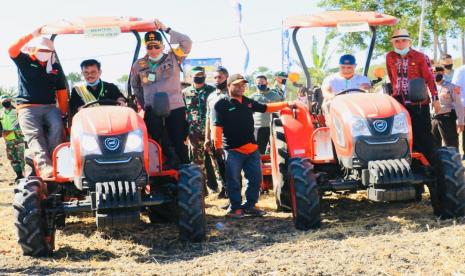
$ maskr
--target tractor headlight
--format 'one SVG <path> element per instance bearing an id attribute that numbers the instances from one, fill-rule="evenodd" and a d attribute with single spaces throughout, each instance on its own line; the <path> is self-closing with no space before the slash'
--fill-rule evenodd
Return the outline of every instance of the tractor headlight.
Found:
<path id="1" fill-rule="evenodd" d="M 366 119 L 365 119 L 358 117 L 352 117 L 351 124 L 352 135 L 355 137 L 358 136 L 367 136 L 371 135 L 370 131 L 369 130 Z"/>
<path id="2" fill-rule="evenodd" d="M 93 135 L 83 134 L 80 139 L 81 149 L 83 155 L 94 154 L 102 154 L 100 148 L 98 144 L 97 137 Z"/>
<path id="3" fill-rule="evenodd" d="M 393 125 L 392 131 L 391 134 L 408 133 L 409 129 L 408 130 L 407 117 L 405 112 L 402 112 L 394 116 Z"/>
<path id="4" fill-rule="evenodd" d="M 130 132 L 127 137 L 124 153 L 132 152 L 142 152 L 143 150 L 143 135 L 141 130 L 136 130 L 131 132 Z"/>

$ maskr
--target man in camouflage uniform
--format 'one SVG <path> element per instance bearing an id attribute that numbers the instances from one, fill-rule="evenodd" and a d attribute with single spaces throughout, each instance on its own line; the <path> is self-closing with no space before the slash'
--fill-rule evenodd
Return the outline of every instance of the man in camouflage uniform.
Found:
<path id="1" fill-rule="evenodd" d="M 277 93 L 284 99 L 285 97 L 285 88 L 288 76 L 288 74 L 282 71 L 275 73 L 275 84 L 272 90 Z"/>
<path id="2" fill-rule="evenodd" d="M 218 186 L 210 158 L 206 159 L 205 152 L 203 147 L 205 142 L 206 105 L 207 98 L 216 88 L 205 83 L 206 76 L 204 67 L 197 66 L 192 69 L 192 85 L 186 88 L 182 92 L 186 107 L 187 119 L 189 126 L 189 132 L 188 136 L 189 146 L 189 153 L 191 161 L 199 165 L 202 169 L 203 174 L 209 188 L 216 191 Z"/>
<path id="3" fill-rule="evenodd" d="M 3 107 L 2 111 L 0 113 L 0 120 L 2 133 L 2 137 L 4 138 L 6 146 L 7 157 L 10 161 L 11 165 L 13 169 L 16 174 L 16 180 L 23 178 L 24 162 L 24 141 L 23 136 L 20 130 L 19 124 L 17 119 L 17 115 L 15 107 L 11 104 L 11 98 L 4 95 L 0 99 L 0 101 Z"/>

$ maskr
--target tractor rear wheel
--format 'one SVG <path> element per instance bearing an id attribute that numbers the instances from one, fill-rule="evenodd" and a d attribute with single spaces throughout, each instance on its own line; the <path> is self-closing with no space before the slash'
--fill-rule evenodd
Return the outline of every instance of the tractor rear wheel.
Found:
<path id="1" fill-rule="evenodd" d="M 45 256 L 51 256 L 53 249 L 53 245 L 54 233 L 49 237 L 46 236 L 47 228 L 45 214 L 41 203 L 44 193 L 41 188 L 41 179 L 36 177 L 30 177 L 19 180 L 17 186 L 14 191 L 15 193 L 13 204 L 14 210 L 15 224 L 18 240 L 24 255 L 36 257 Z"/>
<path id="2" fill-rule="evenodd" d="M 431 199 L 435 215 L 443 219 L 457 218 L 465 216 L 465 169 L 461 161 L 461 157 L 456 148 L 452 147 L 441 147 L 436 152 L 437 164 L 436 169 L 437 181 L 435 187 L 430 188 Z"/>
<path id="3" fill-rule="evenodd" d="M 194 164 L 190 164 L 188 165 L 182 165 L 179 171 L 178 193 L 177 197 L 178 215 L 178 224 L 181 240 L 193 242 L 203 242 L 206 238 L 206 225 L 205 214 L 204 189 L 202 174 L 199 166 Z"/>
<path id="4" fill-rule="evenodd" d="M 288 169 L 289 157 L 286 140 L 282 123 L 281 119 L 275 118 L 272 123 L 271 137 L 271 141 L 272 147 L 271 152 L 272 164 L 277 163 L 277 170 L 273 174 L 273 188 L 276 200 L 277 208 L 278 211 L 288 211 L 292 210 L 291 196 L 290 192 L 290 188 L 288 176 Z"/>
<path id="5" fill-rule="evenodd" d="M 320 227 L 321 220 L 320 207 L 320 198 L 316 178 L 313 172 L 313 166 L 308 158 L 292 158 L 290 161 L 290 173 L 292 189 L 294 193 L 293 198 L 293 213 L 295 228 L 301 230 L 306 230 L 318 228 Z"/>

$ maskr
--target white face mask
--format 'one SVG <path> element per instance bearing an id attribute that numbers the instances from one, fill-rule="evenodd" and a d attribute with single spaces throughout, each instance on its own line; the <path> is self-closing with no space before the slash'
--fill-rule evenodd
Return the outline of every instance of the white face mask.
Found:
<path id="1" fill-rule="evenodd" d="M 46 62 L 47 61 L 52 57 L 52 53 L 50 52 L 37 52 L 35 55 L 38 60 L 42 62 Z"/>

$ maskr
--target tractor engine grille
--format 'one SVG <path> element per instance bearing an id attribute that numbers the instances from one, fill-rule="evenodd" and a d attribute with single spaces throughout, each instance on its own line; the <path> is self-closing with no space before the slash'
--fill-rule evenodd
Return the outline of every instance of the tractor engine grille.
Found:
<path id="1" fill-rule="evenodd" d="M 408 159 L 410 151 L 409 147 L 408 140 L 404 138 L 400 138 L 395 141 L 391 142 L 378 142 L 363 140 L 357 140 L 355 147 L 355 152 L 356 156 L 365 168 L 367 166 L 369 161 L 379 160 L 400 159 L 404 158 Z"/>

